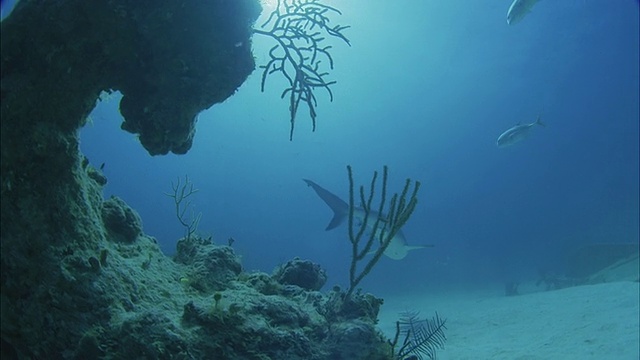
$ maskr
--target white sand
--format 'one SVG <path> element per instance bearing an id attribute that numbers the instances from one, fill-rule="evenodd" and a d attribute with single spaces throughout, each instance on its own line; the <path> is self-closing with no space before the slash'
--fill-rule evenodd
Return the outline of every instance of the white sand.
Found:
<path id="1" fill-rule="evenodd" d="M 540 359 L 595 359 L 640 360 L 639 282 L 618 282 L 614 283 L 574 287 L 560 290 L 532 293 L 511 297 L 504 296 L 504 290 L 497 287 L 488 291 L 452 292 L 401 297 L 386 297 L 380 316 L 380 327 L 389 337 L 395 333 L 395 323 L 399 312 L 407 310 L 419 310 L 421 317 L 432 317 L 436 310 L 440 316 L 447 319 L 446 342 L 444 350 L 438 351 L 437 355 L 440 360 L 453 359 L 457 360 L 470 359 L 478 360 L 491 359 L 527 360 Z"/>

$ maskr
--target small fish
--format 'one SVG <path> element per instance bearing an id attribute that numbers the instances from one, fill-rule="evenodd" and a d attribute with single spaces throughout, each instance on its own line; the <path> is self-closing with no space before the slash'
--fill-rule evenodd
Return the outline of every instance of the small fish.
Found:
<path id="1" fill-rule="evenodd" d="M 500 135 L 497 141 L 497 146 L 500 148 L 509 146 L 514 144 L 528 137 L 532 128 L 536 125 L 545 126 L 541 121 L 539 116 L 536 121 L 532 123 L 526 124 L 519 124 L 507 130 Z"/>
<path id="2" fill-rule="evenodd" d="M 514 0 L 508 10 L 507 15 L 507 22 L 509 25 L 513 25 L 519 22 L 530 12 L 533 7 L 539 0 Z"/>

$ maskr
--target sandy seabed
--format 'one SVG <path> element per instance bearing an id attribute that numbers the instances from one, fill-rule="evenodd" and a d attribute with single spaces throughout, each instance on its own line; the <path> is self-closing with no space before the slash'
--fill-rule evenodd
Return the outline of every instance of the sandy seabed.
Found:
<path id="1" fill-rule="evenodd" d="M 393 297 L 386 296 L 380 316 L 379 327 L 390 338 L 395 334 L 395 322 L 400 312 L 410 310 L 420 311 L 421 317 L 432 317 L 437 310 L 440 317 L 446 318 L 446 347 L 436 353 L 439 360 L 490 359 L 528 360 L 549 359 L 640 360 L 640 327 L 639 282 L 617 282 L 604 284 L 579 286 L 554 291 L 534 292 L 508 297 L 504 296 L 504 290 L 497 287 L 486 290 L 460 291 L 445 291 L 434 294 L 418 294 Z"/>

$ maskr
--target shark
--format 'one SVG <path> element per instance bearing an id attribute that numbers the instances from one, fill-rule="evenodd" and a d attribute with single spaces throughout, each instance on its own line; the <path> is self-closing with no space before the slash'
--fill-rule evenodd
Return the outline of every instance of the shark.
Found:
<path id="1" fill-rule="evenodd" d="M 334 194 L 312 181 L 307 179 L 302 180 L 315 191 L 318 196 L 330 207 L 334 214 L 331 220 L 325 230 L 328 231 L 338 227 L 345 222 L 349 214 L 349 205 L 343 200 Z M 384 252 L 384 255 L 394 260 L 400 260 L 406 257 L 411 250 L 433 247 L 433 245 L 412 246 L 408 245 L 405 237 L 400 229 L 391 240 L 388 247 Z M 354 219 L 361 224 L 364 222 L 365 217 L 367 217 L 367 229 L 373 232 L 373 226 L 378 218 L 383 219 L 387 218 L 381 215 L 377 212 L 371 212 L 367 215 L 364 209 L 360 207 L 354 208 Z"/>

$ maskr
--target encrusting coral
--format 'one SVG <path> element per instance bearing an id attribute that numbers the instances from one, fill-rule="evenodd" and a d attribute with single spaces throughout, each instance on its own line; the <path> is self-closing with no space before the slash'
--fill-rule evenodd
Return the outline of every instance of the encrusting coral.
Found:
<path id="1" fill-rule="evenodd" d="M 121 199 L 115 196 L 113 196 L 102 203 L 102 220 L 106 229 L 113 235 L 111 236 L 125 242 L 130 243 L 134 241 L 138 236 L 142 234 L 142 221 L 137 213 L 131 208 Z"/>
<path id="2" fill-rule="evenodd" d="M 318 265 L 308 260 L 303 260 L 296 258 L 277 268 L 275 272 L 274 277 L 280 284 L 295 285 L 307 290 L 318 291 L 323 287 L 327 280 L 326 272 Z"/>

